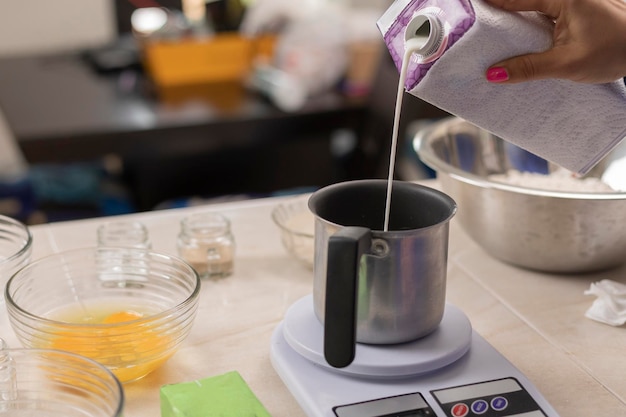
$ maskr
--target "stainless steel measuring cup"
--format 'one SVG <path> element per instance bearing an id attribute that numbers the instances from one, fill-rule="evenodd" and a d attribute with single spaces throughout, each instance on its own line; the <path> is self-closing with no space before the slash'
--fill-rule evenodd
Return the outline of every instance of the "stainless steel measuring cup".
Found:
<path id="1" fill-rule="evenodd" d="M 456 203 L 447 195 L 437 190 L 410 182 L 393 181 L 391 197 L 391 206 L 388 232 L 383 230 L 387 184 L 387 180 L 357 180 L 330 185 L 315 192 L 309 199 L 309 207 L 315 217 L 314 309 L 317 317 L 324 325 L 324 352 L 327 362 L 334 367 L 347 367 L 354 359 L 356 342 L 375 344 L 393 344 L 411 341 L 424 336 L 436 329 L 442 319 L 445 305 L 449 224 L 456 211 Z"/>

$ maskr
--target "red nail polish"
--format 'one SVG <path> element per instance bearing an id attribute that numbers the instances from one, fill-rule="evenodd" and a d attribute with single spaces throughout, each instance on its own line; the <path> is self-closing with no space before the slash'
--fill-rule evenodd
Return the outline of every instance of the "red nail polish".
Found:
<path id="1" fill-rule="evenodd" d="M 496 82 L 494 83 L 506 81 L 510 78 L 505 68 L 501 67 L 494 67 L 488 69 L 486 75 L 486 79 L 490 82 Z"/>

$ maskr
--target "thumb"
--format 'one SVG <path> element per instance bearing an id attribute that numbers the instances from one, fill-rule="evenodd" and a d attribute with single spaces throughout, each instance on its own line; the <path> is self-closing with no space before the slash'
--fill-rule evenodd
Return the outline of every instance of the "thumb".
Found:
<path id="1" fill-rule="evenodd" d="M 540 79 L 561 77 L 564 75 L 559 73 L 558 66 L 561 60 L 555 50 L 552 49 L 544 52 L 522 55 L 505 60 L 495 64 L 488 68 L 485 75 L 486 79 L 490 82 L 499 83 L 516 83 Z"/>

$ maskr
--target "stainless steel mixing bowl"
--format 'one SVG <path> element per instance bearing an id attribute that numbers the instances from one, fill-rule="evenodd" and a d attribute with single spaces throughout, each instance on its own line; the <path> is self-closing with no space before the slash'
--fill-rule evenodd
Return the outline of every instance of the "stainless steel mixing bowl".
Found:
<path id="1" fill-rule="evenodd" d="M 531 269 L 557 273 L 583 273 L 616 267 L 626 261 L 626 191 L 579 191 L 578 187 L 564 186 L 563 190 L 549 190 L 536 184 L 513 185 L 508 181 L 499 181 L 493 178 L 493 174 L 505 174 L 511 170 L 533 172 L 534 174 L 553 175 L 556 168 L 546 161 L 515 146 L 459 118 L 451 117 L 434 123 L 418 132 L 413 145 L 422 161 L 436 171 L 442 190 L 456 200 L 458 205 L 457 220 L 473 240 L 494 257 L 511 264 Z M 619 181 L 626 181 L 626 170 L 620 169 L 626 159 L 623 145 L 617 148 L 587 175 L 599 178 L 598 183 L 620 187 Z"/>

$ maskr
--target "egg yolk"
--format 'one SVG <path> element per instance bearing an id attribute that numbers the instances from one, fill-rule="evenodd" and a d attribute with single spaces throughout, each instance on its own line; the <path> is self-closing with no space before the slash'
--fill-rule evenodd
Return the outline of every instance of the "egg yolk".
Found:
<path id="1" fill-rule="evenodd" d="M 68 325 L 67 330 L 60 329 L 54 332 L 48 346 L 53 349 L 70 351 L 97 361 L 108 367 L 121 382 L 129 382 L 140 378 L 162 365 L 173 353 L 164 354 L 172 342 L 171 337 L 157 334 L 150 326 L 143 322 L 139 321 L 144 315 L 135 311 L 126 310 L 110 314 L 99 320 L 90 320 L 89 324 L 110 324 L 116 326 L 90 327 L 77 328 Z"/>
<path id="2" fill-rule="evenodd" d="M 142 318 L 143 314 L 133 311 L 120 311 L 122 312 L 117 312 L 109 315 L 103 319 L 102 323 L 105 324 L 123 323 L 124 322 L 136 320 Z"/>

